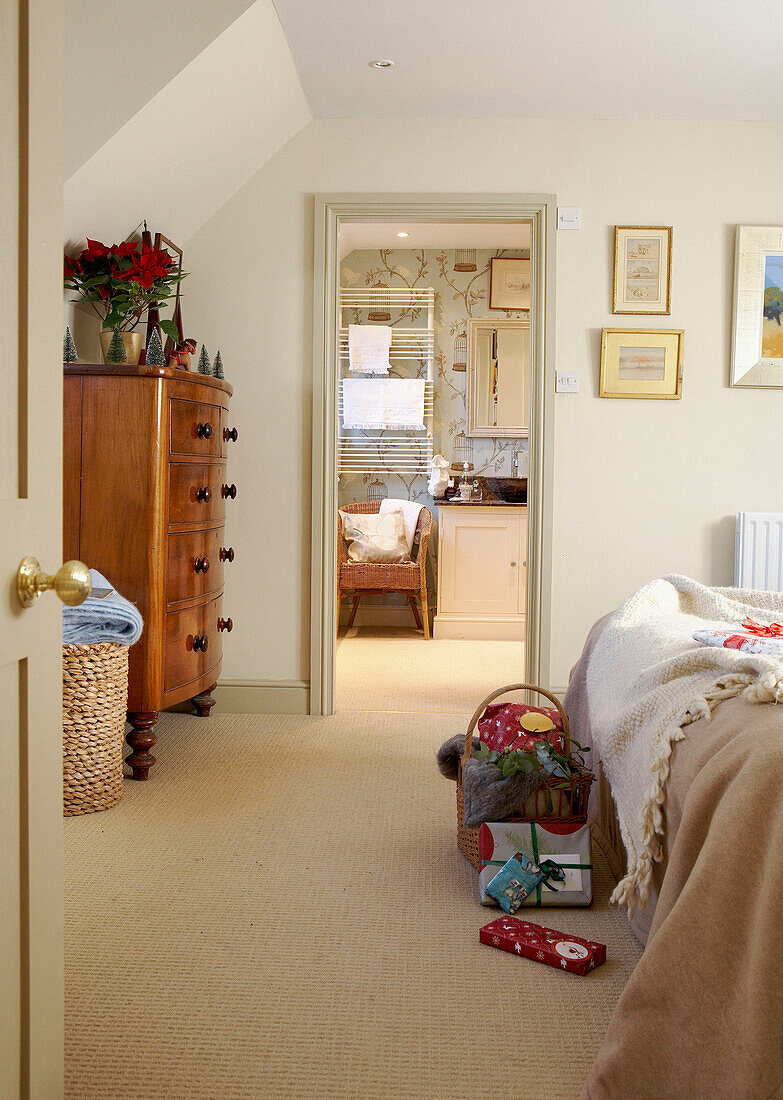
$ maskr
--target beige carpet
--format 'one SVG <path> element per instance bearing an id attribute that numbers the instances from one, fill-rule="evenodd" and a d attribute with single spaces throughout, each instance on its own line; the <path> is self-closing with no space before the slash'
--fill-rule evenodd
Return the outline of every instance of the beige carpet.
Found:
<path id="1" fill-rule="evenodd" d="M 435 639 L 425 641 L 423 634 L 380 627 L 362 627 L 341 632 L 336 657 L 336 711 L 412 711 L 417 713 L 472 714 L 479 702 L 495 688 L 524 679 L 524 643 L 518 642 Z"/>
<path id="2" fill-rule="evenodd" d="M 597 851 L 597 902 L 591 910 L 544 910 L 542 922 L 608 943 L 609 962 L 583 979 L 478 944 L 478 928 L 497 914 L 477 904 L 474 873 L 455 848 L 453 786 L 436 772 L 433 755 L 440 740 L 462 728 L 462 718 L 348 713 L 323 720 L 272 716 L 162 717 L 154 778 L 142 785 L 128 781 L 122 803 L 108 812 L 66 820 L 67 1097 L 93 1100 L 233 1097 L 381 1099 L 574 1098 L 603 1036 L 612 1009 L 640 953 L 623 914 L 607 908 L 608 872 Z"/>

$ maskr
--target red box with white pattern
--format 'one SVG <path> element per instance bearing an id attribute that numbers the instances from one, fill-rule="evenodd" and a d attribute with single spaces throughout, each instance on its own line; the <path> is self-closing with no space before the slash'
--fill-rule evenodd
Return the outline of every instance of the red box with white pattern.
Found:
<path id="1" fill-rule="evenodd" d="M 480 929 L 480 942 L 545 964 L 579 974 L 584 975 L 606 961 L 606 946 L 511 916 L 503 916 Z"/>

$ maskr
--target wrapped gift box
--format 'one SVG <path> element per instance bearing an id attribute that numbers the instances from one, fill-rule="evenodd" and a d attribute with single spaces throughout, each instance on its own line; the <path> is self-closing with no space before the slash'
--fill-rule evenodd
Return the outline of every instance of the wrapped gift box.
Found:
<path id="1" fill-rule="evenodd" d="M 523 853 L 536 863 L 551 860 L 564 870 L 564 882 L 550 881 L 549 886 L 540 886 L 523 901 L 523 906 L 587 906 L 591 904 L 593 893 L 590 831 L 588 825 L 547 822 L 546 826 L 531 822 L 506 822 L 486 822 L 480 827 L 478 841 L 482 869 L 479 874 L 479 895 L 482 905 L 497 906 L 496 901 L 486 893 L 486 885 L 516 852 Z"/>
<path id="2" fill-rule="evenodd" d="M 511 916 L 503 916 L 480 929 L 480 942 L 514 954 L 574 973 L 583 975 L 606 961 L 606 946 Z"/>

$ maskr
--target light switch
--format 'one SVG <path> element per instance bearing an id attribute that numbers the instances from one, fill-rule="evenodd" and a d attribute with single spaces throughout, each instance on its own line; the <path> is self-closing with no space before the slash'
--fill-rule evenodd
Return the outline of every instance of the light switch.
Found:
<path id="1" fill-rule="evenodd" d="M 579 376 L 578 371 L 572 370 L 556 370 L 556 392 L 564 392 L 575 393 L 579 391 Z"/>
<path id="2" fill-rule="evenodd" d="M 576 207 L 557 207 L 557 228 L 563 230 L 578 230 L 580 227 L 580 208 Z"/>

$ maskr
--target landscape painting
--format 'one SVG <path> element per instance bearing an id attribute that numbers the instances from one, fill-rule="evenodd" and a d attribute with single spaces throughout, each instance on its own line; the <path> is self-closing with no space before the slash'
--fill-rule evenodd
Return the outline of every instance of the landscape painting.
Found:
<path id="1" fill-rule="evenodd" d="M 761 357 L 767 359 L 783 359 L 783 254 L 767 254 L 764 258 L 764 288 Z"/>
<path id="2" fill-rule="evenodd" d="M 625 381 L 663 381 L 665 377 L 666 351 L 665 347 L 635 347 L 621 346 L 619 349 L 618 378 Z"/>

